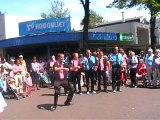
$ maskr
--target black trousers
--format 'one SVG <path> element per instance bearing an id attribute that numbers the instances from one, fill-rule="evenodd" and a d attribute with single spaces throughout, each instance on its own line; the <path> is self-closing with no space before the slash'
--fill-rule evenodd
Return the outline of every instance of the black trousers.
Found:
<path id="1" fill-rule="evenodd" d="M 131 83 L 131 87 L 136 86 L 137 86 L 136 73 L 136 68 L 131 68 L 130 71 L 130 75 Z"/>
<path id="2" fill-rule="evenodd" d="M 63 81 L 59 80 L 55 80 L 54 83 L 55 94 L 54 95 L 54 106 L 57 107 L 58 97 L 59 93 L 60 95 L 60 90 L 61 86 L 64 87 L 65 91 L 69 91 L 67 98 L 65 102 L 66 103 L 70 103 L 72 101 L 73 95 L 75 91 L 73 86 L 71 82 L 68 82 L 68 80 L 61 80 Z"/>
<path id="3" fill-rule="evenodd" d="M 80 81 L 81 83 L 80 79 L 81 81 L 80 76 L 80 72 L 78 71 L 76 72 L 72 72 L 71 74 L 72 82 L 76 93 L 77 91 L 76 86 L 78 83 L 78 87 L 80 93 L 81 91 L 81 85 Z"/>
<path id="4" fill-rule="evenodd" d="M 98 70 L 94 71 L 94 82 L 97 83 L 98 79 Z"/>
<path id="5" fill-rule="evenodd" d="M 86 83 L 87 91 L 89 91 L 89 85 L 90 81 L 88 80 L 91 80 L 91 92 L 95 91 L 94 90 L 94 71 L 92 70 L 87 70 L 89 71 L 85 71 Z"/>
<path id="6" fill-rule="evenodd" d="M 54 75 L 53 70 L 51 70 L 48 72 L 49 76 L 49 77 L 51 81 L 51 85 L 54 85 Z"/>
<path id="7" fill-rule="evenodd" d="M 32 83 L 35 84 L 39 84 L 40 80 L 40 77 L 38 73 L 36 72 L 32 72 L 30 73 L 32 78 Z"/>
<path id="8" fill-rule="evenodd" d="M 107 90 L 107 79 L 105 71 L 98 70 L 98 91 L 101 91 L 101 82 L 103 78 L 103 84 L 104 90 Z M 101 80 L 101 78 L 102 78 L 102 79 Z"/>
<path id="9" fill-rule="evenodd" d="M 115 90 L 116 90 L 116 86 L 118 91 L 119 89 L 120 91 L 121 80 L 120 82 L 121 74 L 121 66 L 117 65 L 116 66 L 112 66 L 112 89 Z"/>

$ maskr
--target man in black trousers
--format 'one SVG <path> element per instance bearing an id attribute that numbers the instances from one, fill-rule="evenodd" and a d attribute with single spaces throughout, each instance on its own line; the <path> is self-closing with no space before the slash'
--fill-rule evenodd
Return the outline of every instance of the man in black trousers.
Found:
<path id="1" fill-rule="evenodd" d="M 58 54 L 58 58 L 57 62 L 55 62 L 53 69 L 54 67 L 54 78 L 55 76 L 54 87 L 55 91 L 54 98 L 54 103 L 53 107 L 52 105 L 50 109 L 51 111 L 56 110 L 57 106 L 58 98 L 58 96 L 60 93 L 61 86 L 64 87 L 64 88 L 67 92 L 68 90 L 69 92 L 68 96 L 64 104 L 65 105 L 67 106 L 70 105 L 70 101 L 71 102 L 75 91 L 73 85 L 69 82 L 67 78 L 67 74 L 69 70 L 69 68 L 67 67 L 65 67 L 65 65 L 63 61 L 64 61 L 64 54 L 60 53 Z"/>
<path id="2" fill-rule="evenodd" d="M 123 61 L 123 59 L 122 54 L 119 53 L 119 49 L 117 46 L 114 48 L 114 52 L 109 55 L 111 64 L 112 64 L 112 85 L 113 93 L 116 93 L 116 91 L 121 91 L 119 92 L 123 91 L 120 89 L 121 81 L 120 82 L 121 74 L 121 64 Z"/>

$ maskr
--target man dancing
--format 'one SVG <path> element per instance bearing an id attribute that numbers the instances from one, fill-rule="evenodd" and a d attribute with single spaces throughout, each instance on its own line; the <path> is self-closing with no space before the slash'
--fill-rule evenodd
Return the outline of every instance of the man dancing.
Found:
<path id="1" fill-rule="evenodd" d="M 67 98 L 64 104 L 64 105 L 68 106 L 72 100 L 74 92 L 75 92 L 74 88 L 70 82 L 68 82 L 67 78 L 67 74 L 69 70 L 69 68 L 65 67 L 64 62 L 63 64 L 64 58 L 64 54 L 60 53 L 58 54 L 58 58 L 57 63 L 56 61 L 53 67 L 54 71 L 55 82 L 54 80 L 54 87 L 55 91 L 54 98 L 54 103 L 53 107 L 52 105 L 50 109 L 51 111 L 56 110 L 58 99 L 58 95 L 60 94 L 60 90 L 61 86 L 64 87 L 65 90 L 69 91 L 68 97 Z"/>

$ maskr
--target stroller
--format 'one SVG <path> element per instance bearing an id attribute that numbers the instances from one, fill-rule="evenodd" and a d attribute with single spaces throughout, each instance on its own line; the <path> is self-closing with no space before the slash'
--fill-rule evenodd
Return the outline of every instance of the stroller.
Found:
<path id="1" fill-rule="evenodd" d="M 48 87 L 49 89 L 51 82 L 49 78 L 49 74 L 48 76 L 47 72 L 42 72 L 44 73 L 40 73 L 40 83 L 41 87 Z"/>
<path id="2" fill-rule="evenodd" d="M 5 99 L 6 98 L 11 99 L 12 98 L 16 98 L 14 99 L 18 100 L 22 97 L 19 93 L 19 90 L 18 89 L 20 88 L 13 86 L 12 82 L 13 83 L 16 81 L 12 78 L 8 77 L 6 81 L 6 87 L 7 87 L 6 91 L 3 91 L 2 93 Z"/>

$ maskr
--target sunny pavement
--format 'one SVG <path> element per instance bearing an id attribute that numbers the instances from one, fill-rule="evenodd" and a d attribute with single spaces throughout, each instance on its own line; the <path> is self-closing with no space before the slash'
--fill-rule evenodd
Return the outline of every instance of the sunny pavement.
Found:
<path id="1" fill-rule="evenodd" d="M 58 103 L 59 105 L 56 110 L 57 111 L 53 111 L 53 112 L 49 110 L 50 106 L 53 102 L 53 94 L 54 89 L 42 88 L 41 90 L 33 92 L 33 96 L 30 98 L 24 98 L 19 100 L 11 99 L 5 100 L 8 104 L 8 106 L 5 111 L 1 114 L 0 115 L 0 120 L 54 120 L 52 119 L 59 120 L 57 119 L 64 120 L 89 120 L 87 119 L 94 120 L 112 120 L 116 119 L 127 120 L 132 119 L 130 120 L 137 119 L 143 120 L 150 119 L 160 119 L 160 89 L 142 88 L 136 88 L 122 87 L 123 92 L 111 93 L 113 92 L 106 93 L 102 92 L 98 94 L 94 94 L 86 95 L 87 94 L 79 95 L 75 95 L 73 99 L 72 104 L 71 106 L 63 106 L 66 96 L 61 96 L 60 95 Z M 111 90 L 111 86 L 109 86 L 108 89 Z M 84 92 L 87 89 L 83 88 Z"/>

